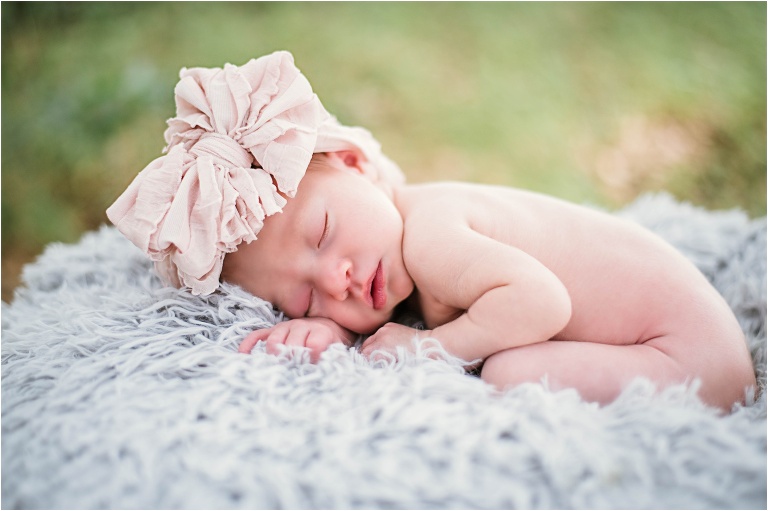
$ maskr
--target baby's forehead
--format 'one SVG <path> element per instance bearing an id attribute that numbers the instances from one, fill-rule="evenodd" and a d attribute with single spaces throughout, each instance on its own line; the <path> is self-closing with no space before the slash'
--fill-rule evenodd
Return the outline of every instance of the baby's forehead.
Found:
<path id="1" fill-rule="evenodd" d="M 333 222 L 353 221 L 359 214 L 367 213 L 359 209 L 376 208 L 381 200 L 380 195 L 385 195 L 368 177 L 334 165 L 322 165 L 309 168 L 299 184 L 295 196 L 288 198 L 282 212 L 265 218 L 262 236 L 266 233 L 269 237 L 281 237 L 272 235 L 270 231 L 279 231 L 282 236 L 290 240 L 306 235 L 306 230 L 319 230 L 326 215 L 330 215 Z"/>

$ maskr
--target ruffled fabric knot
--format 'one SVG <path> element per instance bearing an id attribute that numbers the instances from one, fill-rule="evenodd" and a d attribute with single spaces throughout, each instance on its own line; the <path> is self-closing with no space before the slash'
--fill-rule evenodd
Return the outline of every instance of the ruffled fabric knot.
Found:
<path id="1" fill-rule="evenodd" d="M 107 216 L 121 232 L 153 260 L 161 277 L 176 286 L 188 286 L 194 294 L 209 294 L 217 289 L 225 255 L 236 250 L 239 244 L 255 241 L 266 217 L 281 211 L 288 198 L 294 197 L 313 153 L 349 149 L 356 150 L 372 164 L 372 180 L 386 179 L 394 183 L 405 181 L 397 166 L 381 154 L 378 144 L 363 128 L 348 128 L 341 125 L 325 110 L 306 79 L 294 65 L 292 55 L 287 52 L 278 52 L 251 61 L 240 67 L 228 64 L 221 68 L 183 68 L 175 92 L 177 116 L 167 122 L 165 154 L 149 164 L 107 211 Z"/>
<path id="2" fill-rule="evenodd" d="M 206 156 L 211 157 L 215 163 L 227 168 L 249 168 L 254 161 L 254 157 L 246 149 L 233 139 L 225 135 L 221 135 L 217 133 L 205 133 L 200 138 L 190 149 L 189 152 L 198 158 Z"/>

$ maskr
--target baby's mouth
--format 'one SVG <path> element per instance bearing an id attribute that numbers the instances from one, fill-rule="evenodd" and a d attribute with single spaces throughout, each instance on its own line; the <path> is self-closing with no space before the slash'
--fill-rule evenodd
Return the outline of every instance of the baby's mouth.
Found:
<path id="1" fill-rule="evenodd" d="M 382 309 L 386 304 L 387 298 L 385 288 L 385 282 L 382 261 L 380 261 L 371 282 L 370 294 L 373 307 L 376 310 Z"/>

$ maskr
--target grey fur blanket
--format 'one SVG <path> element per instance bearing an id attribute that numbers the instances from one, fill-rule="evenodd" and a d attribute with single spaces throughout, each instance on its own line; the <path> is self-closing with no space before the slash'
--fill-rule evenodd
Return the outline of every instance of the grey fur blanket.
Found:
<path id="1" fill-rule="evenodd" d="M 766 220 L 750 220 L 739 211 L 711 212 L 675 202 L 667 195 L 645 196 L 618 214 L 642 223 L 670 241 L 695 262 L 732 305 L 747 335 L 762 390 L 746 405 L 723 417 L 701 404 L 692 388 L 675 387 L 656 394 L 650 382 L 638 380 L 614 403 L 602 408 L 582 401 L 575 391 L 550 392 L 544 384 L 527 384 L 501 394 L 464 372 L 456 360 L 426 357 L 440 348 L 423 341 L 416 355 L 371 364 L 355 351 L 335 346 L 314 366 L 303 353 L 270 356 L 258 345 L 251 356 L 236 353 L 237 344 L 250 331 L 283 319 L 266 303 L 233 287 L 203 299 L 161 285 L 141 253 L 109 226 L 88 234 L 76 245 L 53 245 L 23 272 L 25 286 L 2 310 L 2 506 L 8 508 L 766 508 L 766 328 Z"/>

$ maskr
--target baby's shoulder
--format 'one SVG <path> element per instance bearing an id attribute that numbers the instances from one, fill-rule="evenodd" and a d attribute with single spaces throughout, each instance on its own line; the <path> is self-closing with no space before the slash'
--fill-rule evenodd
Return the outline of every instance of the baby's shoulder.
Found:
<path id="1" fill-rule="evenodd" d="M 402 216 L 407 236 L 411 237 L 416 236 L 430 240 L 457 233 L 468 226 L 474 231 L 490 233 L 494 228 L 505 225 L 506 220 L 526 217 L 530 207 L 524 191 L 504 186 L 456 182 L 438 182 L 432 183 L 404 186 L 395 197 L 395 203 Z"/>
<path id="2" fill-rule="evenodd" d="M 396 196 L 395 203 L 403 219 L 405 235 L 410 241 L 428 240 L 436 235 L 442 235 L 465 223 L 467 217 L 471 210 L 471 199 L 467 198 L 464 184 L 447 182 L 405 186 Z"/>
<path id="3" fill-rule="evenodd" d="M 444 265 L 449 264 L 457 249 L 468 243 L 467 238 L 478 212 L 478 208 L 484 208 L 487 201 L 476 185 L 461 183 L 444 182 L 409 186 L 396 197 L 396 204 L 403 218 L 403 254 L 405 262 L 417 284 L 426 284 L 427 278 L 438 267 L 445 271 Z"/>
<path id="4" fill-rule="evenodd" d="M 460 182 L 437 182 L 404 186 L 396 191 L 395 203 L 405 222 L 409 222 L 427 225 L 438 222 L 444 224 L 447 219 L 456 220 L 464 218 L 488 204 L 488 200 L 494 196 L 494 187 Z"/>

